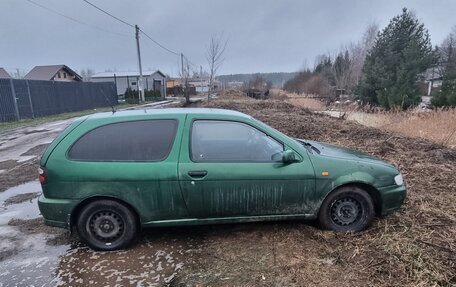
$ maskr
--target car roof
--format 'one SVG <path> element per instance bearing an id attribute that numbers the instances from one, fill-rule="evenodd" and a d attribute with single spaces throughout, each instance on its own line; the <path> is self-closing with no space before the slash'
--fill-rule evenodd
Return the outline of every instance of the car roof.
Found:
<path id="1" fill-rule="evenodd" d="M 221 116 L 234 117 L 238 117 L 251 119 L 252 117 L 246 114 L 237 111 L 225 109 L 209 108 L 161 108 L 157 109 L 146 109 L 124 110 L 114 112 L 108 112 L 96 113 L 88 116 L 87 120 L 104 119 L 117 119 L 133 117 L 139 117 L 150 118 L 154 115 L 170 115 L 170 116 L 191 114 L 195 115 L 210 116 L 215 116 L 219 117 Z"/>

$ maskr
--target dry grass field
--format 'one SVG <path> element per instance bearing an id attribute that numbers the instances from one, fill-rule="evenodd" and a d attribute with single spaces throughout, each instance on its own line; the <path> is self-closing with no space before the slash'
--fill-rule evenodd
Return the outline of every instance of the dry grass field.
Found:
<path id="1" fill-rule="evenodd" d="M 312 225 L 297 222 L 246 225 L 236 226 L 222 232 L 211 232 L 204 248 L 206 256 L 198 257 L 198 268 L 203 268 L 200 272 L 207 275 L 204 280 L 187 274 L 181 280 L 201 284 L 217 285 L 222 282 L 214 274 L 230 278 L 225 284 L 230 285 L 342 286 L 455 286 L 456 279 L 456 150 L 426 139 L 408 137 L 390 130 L 367 127 L 354 122 L 314 113 L 291 104 L 283 99 L 253 100 L 231 91 L 204 105 L 211 107 L 228 108 L 245 112 L 292 136 L 337 144 L 364 151 L 394 164 L 403 172 L 408 188 L 408 196 L 405 204 L 399 212 L 376 220 L 368 230 L 355 234 L 345 234 L 323 231 Z"/>
<path id="2" fill-rule="evenodd" d="M 395 132 L 408 137 L 416 137 L 428 139 L 436 143 L 446 145 L 452 147 L 456 147 L 456 109 L 441 109 L 426 111 L 419 110 L 419 109 L 407 111 L 382 111 L 378 109 L 363 108 L 355 105 L 350 105 L 346 106 L 342 105 L 333 107 L 334 111 L 330 112 L 335 116 L 340 116 L 367 126 Z M 317 99 L 294 94 L 288 94 L 281 92 L 282 97 L 287 96 L 285 99 L 297 107 L 306 108 L 313 111 L 323 111 L 327 108 Z"/>
<path id="3" fill-rule="evenodd" d="M 456 109 L 449 109 L 445 110 L 436 110 L 425 112 L 407 111 L 409 112 L 396 112 L 369 114 L 354 113 L 353 115 L 349 115 L 348 118 L 367 125 L 378 128 L 396 132 L 411 137 L 417 137 L 424 138 L 452 147 L 456 147 Z"/>

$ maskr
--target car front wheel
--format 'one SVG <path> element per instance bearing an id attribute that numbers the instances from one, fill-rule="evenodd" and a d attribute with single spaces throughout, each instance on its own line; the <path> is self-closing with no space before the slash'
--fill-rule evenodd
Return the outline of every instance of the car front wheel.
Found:
<path id="1" fill-rule="evenodd" d="M 110 200 L 98 200 L 90 203 L 83 207 L 77 219 L 77 228 L 79 235 L 83 241 L 87 243 L 92 249 L 108 251 L 120 249 L 127 247 L 133 240 L 137 232 L 137 221 L 133 212 L 126 206 L 116 201 Z"/>
<path id="2" fill-rule="evenodd" d="M 374 207 L 372 199 L 366 191 L 355 186 L 345 186 L 330 193 L 324 201 L 320 209 L 319 216 L 319 221 L 321 226 L 326 229 L 342 232 L 357 232 L 363 230 L 368 227 L 372 220 L 374 215 Z"/>

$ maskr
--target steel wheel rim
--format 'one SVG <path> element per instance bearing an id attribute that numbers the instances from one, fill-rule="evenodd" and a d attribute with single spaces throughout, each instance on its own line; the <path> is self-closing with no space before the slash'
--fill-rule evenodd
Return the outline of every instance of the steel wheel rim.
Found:
<path id="1" fill-rule="evenodd" d="M 345 197 L 335 201 L 331 206 L 330 213 L 332 221 L 337 225 L 342 226 L 348 226 L 357 223 L 363 215 L 363 209 L 361 203 L 356 199 L 352 197 Z"/>
<path id="2" fill-rule="evenodd" d="M 93 213 L 90 217 L 87 224 L 88 229 L 90 232 L 90 234 L 99 240 L 105 243 L 111 242 L 121 237 L 124 232 L 124 226 L 125 226 L 123 218 L 117 213 L 108 209 L 103 211 L 98 211 Z"/>

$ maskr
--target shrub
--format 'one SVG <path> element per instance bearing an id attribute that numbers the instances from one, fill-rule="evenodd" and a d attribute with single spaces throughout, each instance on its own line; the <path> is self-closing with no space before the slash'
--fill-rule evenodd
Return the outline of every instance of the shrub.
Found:
<path id="1" fill-rule="evenodd" d="M 161 95 L 160 91 L 156 90 L 149 90 L 145 89 L 144 93 L 145 97 L 145 101 L 157 101 L 161 99 L 162 98 Z"/>
<path id="2" fill-rule="evenodd" d="M 125 92 L 124 94 L 126 102 L 130 104 L 138 104 L 139 102 L 139 92 L 136 90 L 134 90 L 130 87 L 128 87 Z"/>

